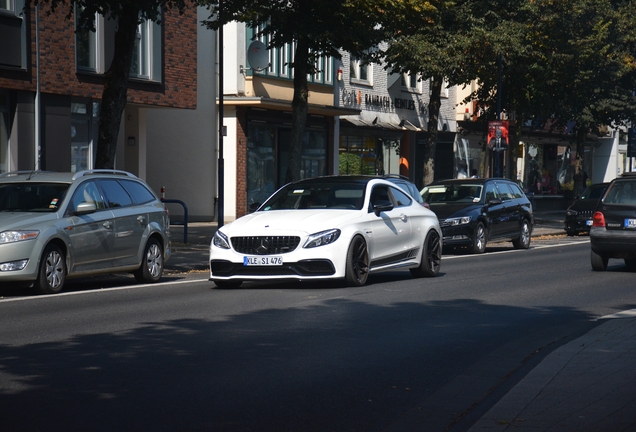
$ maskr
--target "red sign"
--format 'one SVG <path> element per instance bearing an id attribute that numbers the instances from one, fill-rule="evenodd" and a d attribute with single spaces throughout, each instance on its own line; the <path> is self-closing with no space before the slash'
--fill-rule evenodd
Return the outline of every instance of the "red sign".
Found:
<path id="1" fill-rule="evenodd" d="M 498 121 L 490 121 L 488 124 L 488 147 L 496 151 L 508 149 L 508 140 L 509 122 L 505 120 L 500 120 Z"/>

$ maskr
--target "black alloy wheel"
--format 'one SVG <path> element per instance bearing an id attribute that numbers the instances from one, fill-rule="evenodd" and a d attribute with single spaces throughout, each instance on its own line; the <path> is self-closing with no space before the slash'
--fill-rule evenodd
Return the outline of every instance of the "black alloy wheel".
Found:
<path id="1" fill-rule="evenodd" d="M 369 268 L 369 261 L 368 252 L 365 241 L 362 236 L 357 235 L 352 240 L 347 253 L 347 258 L 345 276 L 345 280 L 348 286 L 361 286 L 365 284 L 368 278 Z"/>

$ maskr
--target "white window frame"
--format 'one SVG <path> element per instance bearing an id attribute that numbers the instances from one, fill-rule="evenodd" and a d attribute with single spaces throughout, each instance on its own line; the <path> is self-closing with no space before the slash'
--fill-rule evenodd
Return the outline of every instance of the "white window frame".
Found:
<path id="1" fill-rule="evenodd" d="M 142 23 L 138 24 L 136 34 L 137 40 L 135 43 L 136 56 L 141 70 L 137 71 L 132 71 L 132 63 L 131 66 L 130 77 L 140 79 L 151 79 L 152 71 L 153 42 L 152 21 L 144 19 Z"/>
<path id="2" fill-rule="evenodd" d="M 16 7 L 15 0 L 0 0 L 0 10 L 9 11 L 15 13 L 16 11 Z"/>
<path id="3" fill-rule="evenodd" d="M 401 79 L 401 86 L 403 90 L 413 93 L 422 93 L 422 82 L 420 74 L 413 75 L 409 73 L 403 73 Z M 415 81 L 413 84 L 413 79 Z"/>
<path id="4" fill-rule="evenodd" d="M 362 64 L 362 60 L 361 60 L 351 54 L 350 59 L 350 74 L 351 72 L 350 81 L 353 83 L 372 85 L 373 81 L 372 78 L 372 63 Z M 361 70 L 366 69 L 367 78 L 361 78 Z"/>
<path id="5" fill-rule="evenodd" d="M 91 72 L 101 74 L 105 73 L 104 60 L 104 17 L 96 13 L 94 18 L 95 26 L 95 31 L 90 31 L 93 35 L 89 42 L 93 52 L 89 54 L 93 59 L 94 63 L 94 67 L 79 64 L 78 41 L 79 32 L 76 33 L 75 40 L 75 56 L 76 68 L 78 71 Z M 77 18 L 79 15 L 78 7 L 76 7 L 76 14 L 75 27 L 77 30 Z"/>

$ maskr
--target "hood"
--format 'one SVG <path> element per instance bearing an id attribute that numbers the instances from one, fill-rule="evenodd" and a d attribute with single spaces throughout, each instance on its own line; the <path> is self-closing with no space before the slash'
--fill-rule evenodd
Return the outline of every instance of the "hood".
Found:
<path id="1" fill-rule="evenodd" d="M 480 212 L 482 205 L 480 204 L 470 204 L 468 205 L 460 203 L 461 204 L 445 203 L 438 203 L 434 204 L 430 204 L 430 208 L 437 216 L 439 220 L 441 220 L 453 217 L 459 217 L 469 215 L 475 212 Z"/>
<path id="2" fill-rule="evenodd" d="M 568 209 L 569 210 L 582 211 L 588 211 L 595 210 L 598 204 L 599 200 L 595 199 L 585 199 L 581 200 L 578 200 L 573 203 Z"/>
<path id="3" fill-rule="evenodd" d="M 362 210 L 275 210 L 273 211 L 260 211 L 244 216 L 221 228 L 226 235 L 239 235 L 243 236 L 256 235 L 292 235 L 296 231 L 298 236 L 314 233 L 333 228 L 338 228 L 344 223 L 360 218 Z"/>
<path id="4" fill-rule="evenodd" d="M 4 231 L 22 229 L 43 229 L 39 225 L 44 222 L 58 219 L 57 218 L 57 213 L 26 212 L 0 212 L 0 232 Z"/>

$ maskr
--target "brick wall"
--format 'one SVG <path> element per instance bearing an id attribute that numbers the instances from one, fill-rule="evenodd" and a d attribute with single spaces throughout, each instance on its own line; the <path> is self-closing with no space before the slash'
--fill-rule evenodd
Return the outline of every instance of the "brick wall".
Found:
<path id="1" fill-rule="evenodd" d="M 163 31 L 164 58 L 162 84 L 131 81 L 128 90 L 128 102 L 150 105 L 180 108 L 196 108 L 197 31 L 198 27 L 196 8 L 190 6 L 182 16 L 177 11 L 167 13 L 164 18 Z M 74 18 L 66 19 L 67 8 L 62 6 L 50 15 L 47 6 L 42 6 L 40 12 L 40 92 L 81 97 L 101 98 L 102 88 L 102 77 L 93 75 L 77 73 L 75 66 L 75 47 Z M 32 10 L 27 16 L 30 33 L 29 45 L 31 54 L 26 72 L 4 70 L 0 69 L 0 88 L 32 91 L 36 92 L 36 66 L 35 14 Z"/>

